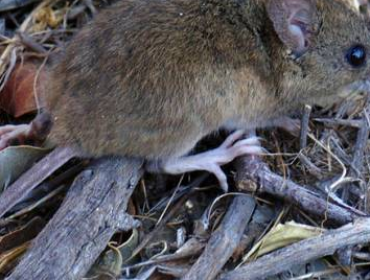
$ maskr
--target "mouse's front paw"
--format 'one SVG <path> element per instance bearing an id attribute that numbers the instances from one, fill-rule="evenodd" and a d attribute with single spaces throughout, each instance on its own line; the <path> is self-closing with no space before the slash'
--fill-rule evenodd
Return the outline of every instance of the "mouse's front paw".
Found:
<path id="1" fill-rule="evenodd" d="M 9 125 L 1 126 L 0 129 L 0 150 L 2 150 L 11 145 L 22 144 L 24 144 L 28 137 L 30 132 L 30 125 L 26 124 L 21 124 L 23 125 Z"/>
<path id="2" fill-rule="evenodd" d="M 162 162 L 160 168 L 158 169 L 170 174 L 179 174 L 192 171 L 203 170 L 210 172 L 216 176 L 222 189 L 226 192 L 228 189 L 227 178 L 224 172 L 222 171 L 221 166 L 230 162 L 239 156 L 251 154 L 260 154 L 264 152 L 264 150 L 260 145 L 258 137 L 243 138 L 244 131 L 238 130 L 227 137 L 227 138 L 218 148 L 205 152 L 199 154 L 172 159 Z"/>
<path id="3" fill-rule="evenodd" d="M 260 145 L 258 137 L 243 138 L 244 131 L 238 130 L 227 137 L 225 141 L 218 148 L 193 156 L 198 157 L 197 159 L 200 169 L 206 170 L 214 174 L 217 178 L 219 182 L 222 189 L 226 192 L 228 191 L 227 177 L 220 167 L 223 165 L 229 163 L 239 156 L 254 154 L 261 154 L 266 151 Z"/>
<path id="4" fill-rule="evenodd" d="M 244 130 L 237 130 L 228 136 L 224 142 L 217 148 L 198 155 L 207 155 L 214 158 L 218 165 L 222 165 L 226 164 L 230 162 L 236 158 L 243 155 L 254 154 L 260 154 L 266 151 L 261 147 L 258 137 L 254 137 L 244 138 Z"/>

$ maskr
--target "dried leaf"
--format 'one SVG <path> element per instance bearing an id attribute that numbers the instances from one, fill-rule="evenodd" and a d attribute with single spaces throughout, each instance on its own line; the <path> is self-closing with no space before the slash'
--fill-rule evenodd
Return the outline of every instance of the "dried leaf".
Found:
<path id="1" fill-rule="evenodd" d="M 122 244 L 118 246 L 109 245 L 110 249 L 101 256 L 97 262 L 93 267 L 88 274 L 88 276 L 93 278 L 99 275 L 112 275 L 116 276 L 120 275 L 123 264 L 124 265 L 130 264 L 135 259 L 131 259 L 133 253 L 139 242 L 139 235 L 137 230 L 133 229 L 131 235 L 127 241 Z"/>
<path id="2" fill-rule="evenodd" d="M 0 95 L 0 107 L 9 114 L 15 117 L 18 117 L 28 113 L 33 112 L 37 110 L 37 106 L 35 101 L 34 92 L 34 85 L 36 77 L 37 79 L 37 90 L 41 89 L 40 84 L 44 82 L 46 77 L 44 71 L 42 70 L 37 74 L 40 66 L 34 63 L 28 62 L 29 63 L 20 64 L 16 65 L 15 68 Z"/>
<path id="3" fill-rule="evenodd" d="M 38 160 L 48 153 L 49 149 L 30 146 L 12 146 L 0 151 L 0 191 L 7 187 L 11 183 L 20 176 L 23 172 L 27 170 Z"/>
<path id="4" fill-rule="evenodd" d="M 16 248 L 1 255 L 0 256 L 0 274 L 5 274 L 7 269 L 8 270 L 9 270 L 9 266 L 11 266 L 14 261 L 20 257 L 26 251 L 30 244 L 30 242 L 27 242 Z"/>
<path id="5" fill-rule="evenodd" d="M 279 224 L 275 227 L 262 238 L 251 250 L 243 259 L 243 263 L 244 262 L 251 258 L 255 258 L 281 248 L 285 247 L 289 245 L 305 239 L 317 236 L 323 232 L 321 228 L 318 228 L 300 224 L 293 222 L 288 222 L 284 224 Z"/>

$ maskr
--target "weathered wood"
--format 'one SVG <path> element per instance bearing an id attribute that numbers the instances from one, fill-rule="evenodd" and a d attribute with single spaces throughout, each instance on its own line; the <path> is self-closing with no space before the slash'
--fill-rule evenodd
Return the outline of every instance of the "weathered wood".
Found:
<path id="1" fill-rule="evenodd" d="M 71 187 L 63 204 L 45 228 L 33 242 L 33 246 L 13 272 L 7 279 L 36 279 L 40 280 L 59 279 L 81 279 L 104 249 L 112 236 L 118 229 L 128 230 L 135 225 L 134 220 L 125 212 L 130 197 L 142 173 L 142 161 L 138 160 L 113 157 L 98 159 L 85 171 L 80 174 Z"/>
<path id="2" fill-rule="evenodd" d="M 0 4 L 0 12 L 8 11 L 14 9 L 19 8 L 39 1 L 41 0 L 2 0 Z"/>
<path id="3" fill-rule="evenodd" d="M 346 225 L 338 229 L 334 230 L 328 231 L 317 237 L 310 238 L 264 256 L 253 262 L 245 265 L 238 269 L 220 276 L 219 280 L 250 280 L 265 279 L 268 277 L 288 270 L 295 265 L 303 264 L 321 257 L 331 255 L 337 250 L 344 247 L 367 243 L 370 242 L 370 218 L 365 219 L 360 219 L 353 224 Z"/>
<path id="4" fill-rule="evenodd" d="M 237 178 L 238 188 L 244 190 L 270 194 L 276 197 L 279 197 L 296 205 L 301 209 L 316 216 L 329 220 L 337 224 L 342 225 L 352 222 L 357 218 L 366 217 L 366 215 L 360 211 L 350 208 L 344 208 L 339 206 L 324 199 L 317 194 L 289 180 L 271 172 L 266 163 L 265 163 L 257 156 L 247 156 L 238 159 L 237 170 Z M 250 189 L 250 181 L 255 182 L 255 189 Z"/>
<path id="5" fill-rule="evenodd" d="M 197 279 L 207 280 L 214 279 L 218 274 L 229 259 L 239 244 L 243 234 L 253 213 L 255 207 L 255 203 L 252 197 L 245 195 L 235 197 L 233 202 L 229 208 L 220 226 L 212 235 L 203 253 L 189 271 L 182 279 L 185 280 L 199 280 Z"/>
<path id="6" fill-rule="evenodd" d="M 0 218 L 9 210 L 15 205 L 29 194 L 32 190 L 53 173 L 63 165 L 71 159 L 81 154 L 77 148 L 71 147 L 61 147 L 57 148 L 41 160 L 26 172 L 16 181 L 11 185 L 1 194 L 0 199 Z"/>

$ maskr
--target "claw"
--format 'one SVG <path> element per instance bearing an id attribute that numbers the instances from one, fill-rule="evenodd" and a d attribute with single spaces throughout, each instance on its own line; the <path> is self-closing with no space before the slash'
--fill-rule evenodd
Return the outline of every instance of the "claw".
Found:
<path id="1" fill-rule="evenodd" d="M 220 147 L 227 148 L 231 146 L 238 140 L 242 138 L 245 132 L 244 130 L 237 130 L 229 135 L 224 141 L 221 145 Z"/>
<path id="2" fill-rule="evenodd" d="M 0 128 L 0 150 L 4 149 L 12 144 L 17 143 L 23 144 L 26 142 L 32 141 L 32 143 L 41 144 L 45 140 L 47 136 L 50 131 L 52 124 L 52 120 L 50 114 L 46 112 L 40 112 L 36 117 L 30 124 L 14 125 L 7 125 Z"/>
<path id="3" fill-rule="evenodd" d="M 261 154 L 266 152 L 260 145 L 258 137 L 242 138 L 244 134 L 244 131 L 238 130 L 227 137 L 223 143 L 217 148 L 200 154 L 171 159 L 165 162 L 160 163 L 160 170 L 170 174 L 178 174 L 200 170 L 208 171 L 216 176 L 222 189 L 226 192 L 228 191 L 227 177 L 220 167 L 221 166 L 232 161 L 237 157 L 250 154 Z"/>
<path id="4" fill-rule="evenodd" d="M 5 125 L 7 126 L 0 127 L 0 150 L 2 150 L 9 146 L 13 143 L 16 142 L 23 143 L 26 138 L 27 140 L 27 137 L 30 131 L 30 125 Z"/>

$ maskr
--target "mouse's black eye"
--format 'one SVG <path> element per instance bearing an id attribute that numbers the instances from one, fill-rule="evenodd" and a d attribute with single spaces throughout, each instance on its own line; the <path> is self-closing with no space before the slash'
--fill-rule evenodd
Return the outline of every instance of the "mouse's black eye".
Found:
<path id="1" fill-rule="evenodd" d="M 354 67 L 359 67 L 365 64 L 366 60 L 366 50 L 364 46 L 360 45 L 355 45 L 349 49 L 346 55 L 346 56 L 348 63 Z"/>

